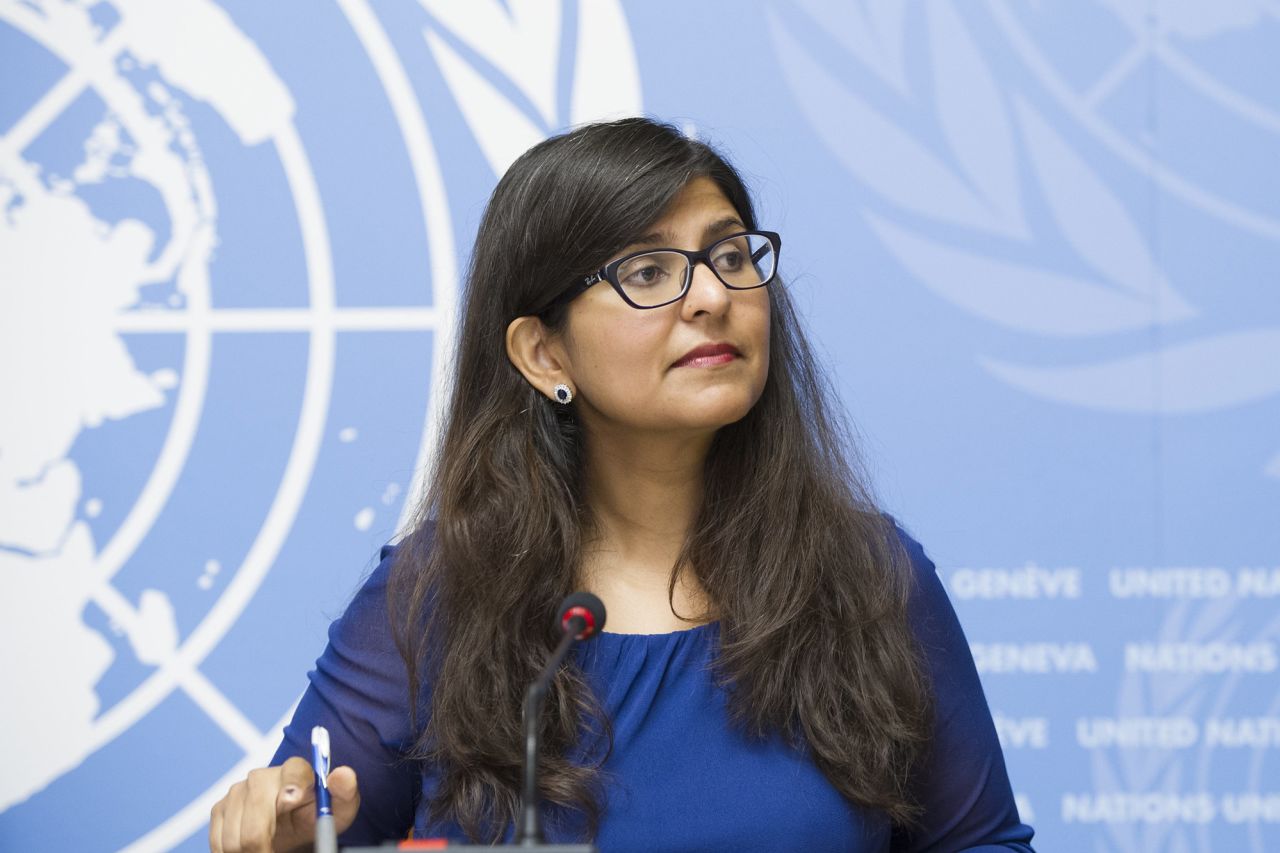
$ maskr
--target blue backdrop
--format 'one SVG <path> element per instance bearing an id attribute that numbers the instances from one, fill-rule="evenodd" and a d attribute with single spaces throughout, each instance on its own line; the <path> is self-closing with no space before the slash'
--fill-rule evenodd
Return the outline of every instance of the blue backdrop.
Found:
<path id="1" fill-rule="evenodd" d="M 657 2 L 606 0 L 294 0 L 0 0 L 0 682 L 0 849 L 202 850 L 209 806 L 272 750 L 332 619 L 401 524 L 434 432 L 460 277 L 484 202 L 505 165 L 536 140 L 580 121 L 645 111 L 723 147 L 752 180 L 764 225 L 785 235 L 784 272 L 847 406 L 884 503 L 929 549 L 965 625 L 1006 751 L 1020 806 L 1046 851 L 1280 850 L 1280 159 L 1280 6 L 1267 0 L 1197 3 L 1168 0 Z"/>

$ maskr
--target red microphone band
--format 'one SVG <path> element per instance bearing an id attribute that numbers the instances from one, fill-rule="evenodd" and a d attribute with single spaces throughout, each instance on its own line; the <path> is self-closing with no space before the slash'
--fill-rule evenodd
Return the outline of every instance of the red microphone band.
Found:
<path id="1" fill-rule="evenodd" d="M 590 610 L 582 606 L 573 606 L 566 611 L 562 618 L 562 627 L 567 630 L 571 619 L 575 616 L 581 617 L 585 624 L 585 629 L 574 638 L 580 640 L 592 635 L 595 631 L 595 623 L 594 618 Z"/>

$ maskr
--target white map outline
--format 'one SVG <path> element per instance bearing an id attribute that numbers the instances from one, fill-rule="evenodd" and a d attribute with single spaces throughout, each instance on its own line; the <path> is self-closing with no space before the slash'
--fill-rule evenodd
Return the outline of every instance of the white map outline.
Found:
<path id="1" fill-rule="evenodd" d="M 453 315 L 456 301 L 456 260 L 452 225 L 440 164 L 423 114 L 406 73 L 384 30 L 365 0 L 337 0 L 369 56 L 390 99 L 411 163 L 421 203 L 432 267 L 433 307 L 413 309 L 344 309 L 327 314 L 333 329 L 433 329 L 432 392 L 428 405 L 428 415 L 415 465 L 415 481 L 409 489 L 399 523 L 402 528 L 412 515 L 426 465 L 438 435 L 440 408 L 448 392 L 441 380 L 445 355 L 452 350 Z M 244 759 L 168 819 L 125 848 L 132 853 L 167 849 L 188 836 L 208 820 L 208 811 L 233 782 L 243 777 L 250 769 L 265 764 L 280 739 L 282 730 L 294 711 L 292 706 L 272 731 L 254 741 L 239 741 L 245 752 Z M 296 328 L 314 318 L 309 310 L 216 311 L 211 319 L 229 329 Z M 165 313 L 157 312 L 158 317 L 131 315 L 130 320 L 161 329 L 167 327 Z M 223 719 L 215 719 L 225 727 L 236 708 L 217 708 Z M 214 717 L 212 707 L 200 706 Z"/>
<path id="2" fill-rule="evenodd" d="M 309 158 L 293 123 L 273 139 L 291 189 L 301 228 L 311 303 L 309 310 L 289 315 L 288 327 L 309 330 L 308 367 L 299 424 L 281 482 L 257 536 L 231 582 L 185 641 L 134 690 L 92 723 L 84 753 L 89 756 L 151 711 L 177 686 L 247 753 L 256 751 L 262 734 L 197 668 L 244 611 L 278 554 L 304 497 L 319 452 L 332 382 L 336 324 L 331 253 L 323 209 Z M 121 314 L 116 328 L 133 326 L 135 331 L 186 331 L 187 348 L 178 400 L 165 442 L 142 493 L 111 540 L 98 553 L 94 570 L 100 580 L 91 598 L 125 632 L 137 621 L 137 610 L 110 582 L 144 539 L 167 502 L 188 455 L 200 418 L 207 379 L 212 331 L 219 326 L 206 288 L 189 289 L 186 310 Z M 110 94 L 116 80 L 113 61 L 128 40 L 124 21 L 102 43 L 70 44 L 29 7 L 8 3 L 0 7 L 0 18 L 52 52 L 69 70 L 5 135 L 0 155 L 10 165 L 18 156 L 86 87 L 92 85 L 114 113 L 127 115 L 135 105 Z M 223 324 L 228 331 L 261 331 L 268 327 L 261 312 L 248 312 L 259 322 Z M 20 165 L 8 169 L 20 187 L 36 180 Z M 420 327 L 434 328 L 435 312 L 408 316 Z M 361 312 L 350 325 L 367 329 L 371 316 Z M 166 323 L 131 322 L 145 316 L 152 320 L 166 314 Z M 243 320 L 245 312 L 228 312 L 229 316 Z"/>
<path id="3" fill-rule="evenodd" d="M 439 434 L 441 414 L 449 394 L 447 364 L 452 352 L 458 269 L 454 233 L 440 162 L 414 88 L 384 29 L 366 0 L 337 0 L 368 56 L 392 107 L 417 185 L 430 257 L 432 305 L 407 308 L 338 308 L 335 304 L 332 260 L 325 214 L 307 149 L 293 121 L 263 139 L 273 142 L 291 192 L 302 235 L 311 305 L 295 309 L 213 309 L 206 281 L 188 293 L 184 308 L 131 310 L 113 316 L 109 327 L 117 334 L 183 333 L 187 344 L 174 412 L 160 453 L 139 498 L 105 546 L 99 550 L 93 567 L 98 583 L 92 599 L 114 623 L 128 631 L 140 621 L 139 609 L 111 583 L 116 573 L 128 563 L 162 512 L 184 467 L 202 417 L 214 333 L 289 331 L 308 333 L 309 348 L 303 399 L 289 455 L 270 507 L 247 554 L 226 587 L 195 628 L 137 688 L 93 722 L 86 757 L 133 725 L 178 687 L 244 751 L 244 759 L 200 795 L 129 845 L 128 850 L 164 849 L 185 839 L 207 819 L 208 806 L 250 767 L 262 764 L 292 710 L 270 732 L 262 733 L 198 668 L 237 621 L 253 598 L 287 538 L 312 479 L 329 412 L 337 331 L 425 330 L 432 334 L 432 388 L 410 487 L 397 524 L 401 530 L 411 521 Z M 101 40 L 78 28 L 62 40 L 32 6 L 0 0 L 0 16 L 65 62 L 67 70 L 0 142 L 0 160 L 19 189 L 26 181 L 39 190 L 37 173 L 20 166 L 20 154 L 90 86 L 101 96 L 112 113 L 127 117 L 130 106 L 110 97 L 110 86 L 124 87 L 115 63 L 129 47 L 127 17 L 120 20 Z M 580 9 L 576 59 L 586 56 L 582 28 L 619 28 L 630 49 L 629 30 L 619 3 Z M 598 118 L 592 111 L 611 95 L 599 74 L 573 87 L 571 111 L 574 122 Z M 639 81 L 633 49 L 629 51 L 629 88 L 618 99 L 637 102 L 624 115 L 639 108 Z M 171 244 L 154 267 L 179 255 L 186 245 Z M 580 61 L 576 74 L 587 76 Z"/>

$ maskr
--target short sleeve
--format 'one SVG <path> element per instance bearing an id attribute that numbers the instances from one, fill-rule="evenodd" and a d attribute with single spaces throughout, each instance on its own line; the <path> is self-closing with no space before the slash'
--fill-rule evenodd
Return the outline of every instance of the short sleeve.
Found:
<path id="1" fill-rule="evenodd" d="M 924 810 L 921 825 L 909 834 L 901 833 L 894 839 L 894 851 L 1031 851 L 1032 828 L 1021 822 L 1013 797 L 1002 752 L 969 646 L 934 566 L 917 542 L 898 530 L 912 563 L 914 586 L 910 607 L 910 620 L 924 656 L 934 692 L 934 730 L 930 748 L 916 774 L 913 790 Z"/>
<path id="2" fill-rule="evenodd" d="M 317 724 L 329 729 L 334 766 L 349 765 L 356 771 L 362 803 L 356 821 L 340 838 L 343 845 L 379 843 L 387 839 L 404 838 L 410 828 L 421 782 L 417 765 L 404 757 L 414 740 L 409 717 L 407 668 L 395 645 L 387 612 L 387 585 L 395 548 L 383 547 L 380 562 L 341 617 L 330 626 L 328 644 L 308 677 L 310 682 L 270 764 L 277 765 L 294 756 L 310 757 L 310 731 Z"/>

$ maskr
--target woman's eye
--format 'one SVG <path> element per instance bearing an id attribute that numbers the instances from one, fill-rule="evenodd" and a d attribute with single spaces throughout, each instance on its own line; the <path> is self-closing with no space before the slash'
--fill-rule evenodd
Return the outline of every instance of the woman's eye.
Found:
<path id="1" fill-rule="evenodd" d="M 664 270 L 657 264 L 649 264 L 628 273 L 621 283 L 627 286 L 650 286 L 661 281 L 666 274 Z"/>
<path id="2" fill-rule="evenodd" d="M 744 257 L 742 252 L 736 249 L 732 249 L 719 254 L 714 257 L 713 262 L 717 270 L 724 272 L 734 272 L 738 271 L 742 268 L 744 261 Z"/>

